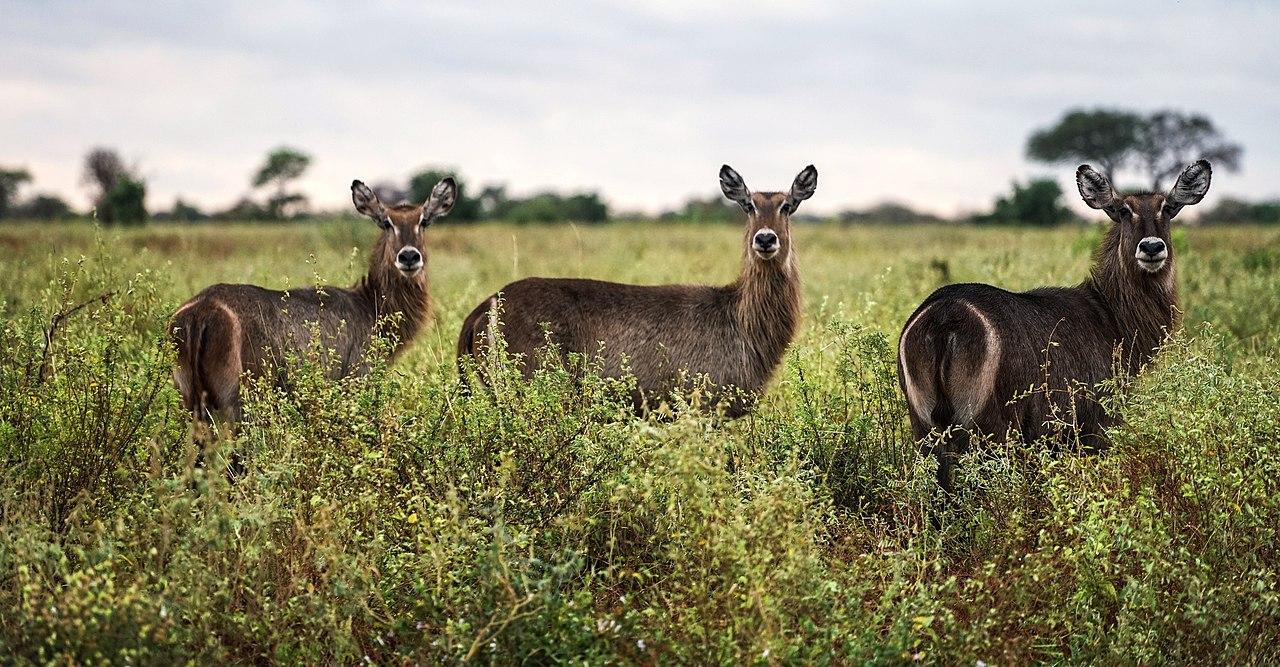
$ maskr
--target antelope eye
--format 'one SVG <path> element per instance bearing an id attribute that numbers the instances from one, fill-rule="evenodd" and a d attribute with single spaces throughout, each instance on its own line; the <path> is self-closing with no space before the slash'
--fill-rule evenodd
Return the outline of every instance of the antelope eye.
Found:
<path id="1" fill-rule="evenodd" d="M 787 214 L 791 214 L 791 205 L 788 203 L 783 203 L 779 208 L 780 213 Z"/>

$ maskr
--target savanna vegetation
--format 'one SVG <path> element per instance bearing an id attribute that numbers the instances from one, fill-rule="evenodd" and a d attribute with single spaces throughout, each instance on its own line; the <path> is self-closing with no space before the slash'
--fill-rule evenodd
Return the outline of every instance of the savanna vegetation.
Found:
<path id="1" fill-rule="evenodd" d="M 460 392 L 453 354 L 458 325 L 480 298 L 511 280 L 529 275 L 588 276 L 630 282 L 729 282 L 737 271 L 742 241 L 738 226 L 669 223 L 543 226 L 439 224 L 428 231 L 435 323 L 396 365 L 331 383 L 304 357 L 288 390 L 252 387 L 238 435 L 216 441 L 199 466 L 189 424 L 170 379 L 174 353 L 163 344 L 166 320 L 179 303 L 212 282 L 251 282 L 273 287 L 355 281 L 377 232 L 371 222 L 345 220 L 316 225 L 153 225 L 103 230 L 85 224 L 4 226 L 0 239 L 0 656 L 29 663 L 550 663 L 1151 663 L 1263 664 L 1280 660 L 1280 229 L 1248 226 L 1176 229 L 1175 243 L 1186 323 L 1148 373 L 1120 383 L 1113 405 L 1126 419 L 1104 455 L 990 444 L 963 459 L 952 500 L 937 491 L 933 460 L 917 455 L 893 366 L 899 327 L 922 298 L 944 281 L 983 281 L 1014 289 L 1079 282 L 1101 233 L 1095 228 L 799 225 L 794 233 L 804 285 L 806 319 L 772 387 L 752 416 L 729 422 L 683 407 L 692 397 L 673 397 L 664 414 L 633 415 L 625 384 L 546 371 L 532 381 L 495 371 L 491 391 Z M 223 472 L 233 450 L 246 469 L 233 484 Z"/>

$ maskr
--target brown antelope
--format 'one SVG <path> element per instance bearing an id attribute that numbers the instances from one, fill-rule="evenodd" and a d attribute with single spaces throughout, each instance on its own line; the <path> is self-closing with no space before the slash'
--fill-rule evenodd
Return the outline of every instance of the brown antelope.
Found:
<path id="1" fill-rule="evenodd" d="M 243 375 L 269 377 L 278 385 L 286 381 L 286 357 L 304 353 L 313 344 L 312 334 L 318 330 L 322 347 L 333 352 L 325 358 L 327 376 L 333 379 L 368 372 L 366 353 L 374 336 L 393 335 L 393 358 L 409 344 L 428 319 L 430 310 L 423 230 L 450 211 L 457 197 L 457 185 L 448 177 L 437 184 L 425 204 L 384 206 L 371 189 L 359 181 L 352 181 L 352 199 L 358 212 L 372 218 L 383 231 L 370 256 L 368 274 L 350 289 L 332 287 L 271 290 L 252 285 L 219 284 L 206 288 L 176 310 L 169 333 L 178 351 L 174 379 L 185 405 L 200 422 L 220 411 L 233 423 L 240 419 L 240 382 Z"/>
<path id="2" fill-rule="evenodd" d="M 458 344 L 460 371 L 466 358 L 482 359 L 489 346 L 490 323 L 496 322 L 509 352 L 516 356 L 522 372 L 531 376 L 549 339 L 558 347 L 562 364 L 572 352 L 595 360 L 605 377 L 620 377 L 629 371 L 638 383 L 634 398 L 637 409 L 656 407 L 672 391 L 705 374 L 710 386 L 708 406 L 723 402 L 726 416 L 737 417 L 750 410 L 754 395 L 766 385 L 794 335 L 800 315 L 800 288 L 789 218 L 816 190 L 817 171 L 811 164 L 799 173 L 788 192 L 750 192 L 738 173 L 725 164 L 718 174 L 723 193 L 747 213 L 743 266 L 739 278 L 727 286 L 683 285 L 640 286 L 581 279 L 528 278 L 510 284 L 478 305 L 463 322 Z"/>
<path id="3" fill-rule="evenodd" d="M 1113 222 L 1094 256 L 1090 277 L 1075 287 L 1047 287 L 1016 294 L 985 284 L 960 284 L 943 287 L 928 297 L 907 321 L 900 339 L 898 366 L 900 385 L 907 398 L 913 434 L 923 440 L 932 430 L 953 431 L 933 448 L 939 459 L 938 481 L 949 490 L 955 458 L 967 448 L 971 434 L 986 434 L 1002 438 L 1015 431 L 1025 443 L 1047 435 L 1063 436 L 1054 423 L 1063 417 L 1073 418 L 1075 435 L 1087 450 L 1106 446 L 1105 428 L 1116 422 L 1096 399 L 1106 390 L 1097 385 L 1113 377 L 1118 361 L 1121 372 L 1136 375 L 1153 357 L 1180 317 L 1169 224 L 1183 207 L 1200 202 L 1210 187 L 1211 165 L 1203 159 L 1187 167 L 1169 193 L 1118 194 L 1106 178 L 1085 164 L 1076 171 L 1078 190 L 1087 205 L 1105 212 Z M 1084 386 L 1096 393 L 1092 397 L 1079 395 L 1073 389 Z"/>

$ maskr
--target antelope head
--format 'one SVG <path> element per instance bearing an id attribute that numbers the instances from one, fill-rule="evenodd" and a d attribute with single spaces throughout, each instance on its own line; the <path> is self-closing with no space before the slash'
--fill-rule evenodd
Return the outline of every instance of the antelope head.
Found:
<path id="1" fill-rule="evenodd" d="M 1131 254 L 1133 265 L 1148 274 L 1157 274 L 1172 264 L 1172 246 L 1170 240 L 1171 221 L 1184 206 L 1199 203 L 1208 191 L 1211 178 L 1211 166 L 1206 160 L 1200 160 L 1186 167 L 1169 193 L 1152 193 L 1121 195 L 1115 191 L 1107 178 L 1087 165 L 1081 165 L 1077 171 L 1077 184 L 1082 198 L 1089 207 L 1104 211 L 1117 227 L 1113 232 L 1118 238 L 1118 246 L 1121 259 Z"/>
<path id="2" fill-rule="evenodd" d="M 455 181 L 451 178 L 444 178 L 435 185 L 427 201 L 419 205 L 405 204 L 388 207 L 383 204 L 372 190 L 359 180 L 353 181 L 351 186 L 353 203 L 358 212 L 372 219 L 384 231 L 374 254 L 374 262 L 387 267 L 394 267 L 399 275 L 409 279 L 415 279 L 422 273 L 427 261 L 424 234 L 427 227 L 437 220 L 447 215 L 456 202 L 458 191 Z"/>
<path id="3" fill-rule="evenodd" d="M 719 177 L 722 190 L 725 196 L 739 205 L 747 215 L 747 230 L 746 239 L 748 256 L 763 262 L 789 258 L 791 250 L 791 231 L 790 218 L 802 201 L 811 197 L 816 190 L 817 172 L 813 165 L 806 166 L 796 177 L 788 192 L 751 192 L 740 175 L 728 165 L 723 165 Z"/>

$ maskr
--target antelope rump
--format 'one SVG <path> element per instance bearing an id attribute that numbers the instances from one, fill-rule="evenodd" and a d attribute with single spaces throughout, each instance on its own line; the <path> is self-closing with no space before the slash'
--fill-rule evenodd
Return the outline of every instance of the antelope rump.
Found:
<path id="1" fill-rule="evenodd" d="M 1098 385 L 1119 372 L 1135 375 L 1151 360 L 1180 316 L 1170 224 L 1182 207 L 1200 202 L 1210 188 L 1211 166 L 1203 159 L 1186 167 L 1169 193 L 1117 194 L 1106 177 L 1084 164 L 1077 171 L 1077 184 L 1084 203 L 1107 214 L 1112 224 L 1095 253 L 1089 278 L 1075 287 L 1044 287 L 1017 294 L 984 284 L 956 284 L 937 289 L 909 317 L 899 340 L 898 379 L 907 399 L 913 434 L 920 441 L 936 430 L 947 433 L 930 448 L 939 458 L 938 480 L 949 489 L 955 458 L 966 450 L 973 435 L 984 434 L 1000 438 L 1013 434 L 1028 443 L 1050 433 L 1066 439 L 1073 436 L 1087 449 L 1106 445 L 1105 428 L 1115 422 L 1098 400 L 1106 391 Z M 1074 433 L 1062 433 L 1054 414 L 1074 422 Z"/>
<path id="2" fill-rule="evenodd" d="M 283 291 L 242 284 L 218 284 L 207 288 L 178 308 L 170 326 L 170 337 L 178 352 L 174 380 L 186 406 L 200 422 L 220 412 L 233 422 L 240 418 L 240 384 L 242 376 L 268 377 L 279 386 L 287 381 L 287 357 L 301 354 L 319 341 L 322 352 L 333 351 L 323 359 L 327 376 L 333 379 L 368 372 L 366 354 L 375 336 L 393 336 L 392 358 L 411 342 L 428 319 L 430 311 L 424 232 L 429 225 L 448 214 L 457 199 L 457 186 L 451 178 L 440 180 L 424 204 L 385 206 L 371 189 L 358 180 L 351 183 L 352 198 L 357 211 L 375 221 L 383 233 L 370 254 L 368 274 L 353 287 L 297 288 Z M 314 331 L 319 331 L 320 341 L 312 340 Z"/>

